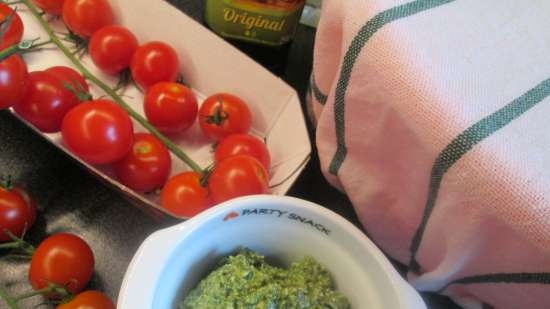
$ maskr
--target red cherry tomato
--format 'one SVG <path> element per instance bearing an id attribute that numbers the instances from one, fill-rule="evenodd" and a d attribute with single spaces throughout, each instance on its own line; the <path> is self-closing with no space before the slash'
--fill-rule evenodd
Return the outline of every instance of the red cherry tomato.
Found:
<path id="1" fill-rule="evenodd" d="M 74 90 L 80 92 L 84 91 L 85 93 L 89 92 L 89 86 L 86 81 L 84 77 L 78 72 L 70 67 L 60 66 L 56 66 L 46 69 L 45 71 L 52 73 L 62 80 L 64 84 L 65 83 L 69 83 Z"/>
<path id="2" fill-rule="evenodd" d="M 110 25 L 114 23 L 114 15 L 111 6 L 107 0 L 65 0 L 62 11 L 63 20 L 69 30 L 81 37 L 88 38 L 95 32 L 103 27 Z"/>
<path id="3" fill-rule="evenodd" d="M 179 69 L 179 60 L 176 52 L 172 47 L 164 43 L 155 41 L 146 43 L 138 47 L 132 58 L 130 67 L 132 76 L 134 80 L 141 88 L 145 90 L 159 82 L 173 82 L 177 80 Z"/>
<path id="4" fill-rule="evenodd" d="M 69 150 L 85 161 L 92 164 L 107 164 L 112 163 L 121 159 L 131 150 L 133 143 L 133 125 L 126 111 L 110 100 L 94 100 L 96 101 L 85 102 L 79 105 L 70 111 L 63 120 L 62 127 L 62 135 L 63 141 Z"/>
<path id="5" fill-rule="evenodd" d="M 247 195 L 262 194 L 268 193 L 268 173 L 262 164 L 254 157 L 247 155 L 235 155 L 227 158 L 216 164 L 212 172 L 208 181 L 208 186 L 212 198 L 215 203 L 220 203 L 228 200 L 234 198 Z"/>
<path id="6" fill-rule="evenodd" d="M 195 172 L 184 172 L 169 179 L 161 192 L 161 206 L 168 211 L 177 216 L 186 217 L 191 217 L 203 211 L 211 206 L 208 189 L 201 185 L 201 178 L 199 174 Z"/>
<path id="7" fill-rule="evenodd" d="M 94 268 L 94 257 L 91 249 L 86 242 L 79 237 L 71 234 L 61 233 L 49 237 L 42 241 L 34 253 L 31 260 L 29 272 L 29 280 L 34 290 L 41 289 L 47 287 L 51 283 L 66 287 L 72 293 L 78 293 L 87 285 L 92 276 Z"/>
<path id="8" fill-rule="evenodd" d="M 66 303 L 58 305 L 55 309 L 116 309 L 116 308 L 112 301 L 104 294 L 100 292 L 96 291 L 85 291 L 75 296 L 73 299 Z"/>
<path id="9" fill-rule="evenodd" d="M 195 96 L 190 89 L 180 84 L 171 82 L 161 82 L 154 85 L 147 90 L 144 101 L 144 110 L 148 121 L 161 131 L 167 133 L 175 133 L 184 131 L 193 125 L 197 116 L 198 108 L 198 104 Z"/>
<path id="10" fill-rule="evenodd" d="M 199 110 L 199 123 L 204 134 L 208 137 L 217 140 L 219 140 L 231 134 L 240 133 L 248 133 L 251 126 L 251 113 L 246 103 L 239 98 L 233 95 L 224 93 L 220 93 L 211 96 L 204 101 Z"/>
<path id="11" fill-rule="evenodd" d="M 63 118 L 72 108 L 78 104 L 78 100 L 76 96 L 64 86 L 63 81 L 54 74 L 50 72 L 42 71 L 36 71 L 29 74 L 27 87 L 23 98 L 13 106 L 17 114 L 43 132 L 50 133 L 59 132 Z"/>
<path id="12" fill-rule="evenodd" d="M 121 26 L 111 25 L 102 28 L 94 33 L 90 39 L 88 47 L 89 53 L 95 65 L 102 71 L 108 74 L 115 75 L 129 67 L 133 55 L 138 46 L 137 38 L 127 29 Z"/>
<path id="13" fill-rule="evenodd" d="M 55 15 L 59 15 L 61 14 L 63 5 L 65 0 L 33 0 L 36 6 L 37 6 L 45 12 L 49 14 Z"/>
<path id="14" fill-rule="evenodd" d="M 8 27 L 4 34 L 0 39 L 0 51 L 20 42 L 22 38 L 23 32 L 24 27 L 21 19 L 19 15 L 12 9 L 7 5 L 3 3 L 0 3 L 0 24 Z M 12 16 L 11 23 L 9 24 L 3 24 L 4 22 L 8 22 L 7 20 L 9 16 Z"/>
<path id="15" fill-rule="evenodd" d="M 131 151 L 120 161 L 115 163 L 113 166 L 115 173 L 120 182 L 132 189 L 141 192 L 150 192 L 161 187 L 167 180 L 171 170 L 171 158 L 167 149 L 157 138 L 150 134 L 144 133 L 137 133 L 134 137 L 134 143 Z"/>
<path id="16" fill-rule="evenodd" d="M 26 191 L 19 187 L 8 188 L 0 187 L 0 242 L 11 241 L 9 234 L 4 232 L 7 230 L 17 237 L 22 236 L 23 232 L 31 228 L 35 221 L 36 217 L 36 204 L 30 195 Z"/>
<path id="17" fill-rule="evenodd" d="M 215 160 L 219 162 L 228 157 L 241 154 L 244 154 L 252 156 L 259 160 L 268 172 L 270 169 L 270 163 L 271 161 L 270 154 L 265 143 L 256 137 L 248 134 L 232 134 L 221 140 L 216 147 L 215 152 Z"/>
<path id="18" fill-rule="evenodd" d="M 23 97 L 28 77 L 28 73 L 26 65 L 19 55 L 13 55 L 0 62 L 0 110 L 11 106 L 15 104 Z"/>

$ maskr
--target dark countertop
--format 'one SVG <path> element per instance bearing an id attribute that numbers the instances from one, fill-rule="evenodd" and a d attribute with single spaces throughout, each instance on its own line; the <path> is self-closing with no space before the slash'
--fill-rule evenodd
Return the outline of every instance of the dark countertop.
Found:
<path id="1" fill-rule="evenodd" d="M 84 168 L 54 147 L 5 111 L 0 113 L 0 175 L 11 175 L 18 182 L 27 187 L 39 204 L 39 212 L 37 222 L 28 235 L 28 240 L 33 243 L 37 243 L 47 234 L 64 231 L 80 235 L 89 242 L 96 256 L 96 269 L 91 288 L 101 290 L 116 298 L 126 268 L 138 246 L 151 232 L 175 223 L 171 220 L 161 220 L 153 218 L 131 205 L 121 195 L 86 172 Z M 314 148 L 313 158 L 288 194 L 321 204 L 339 213 L 355 224 L 359 225 L 351 205 L 345 195 L 328 185 L 321 174 L 318 159 Z M 314 34 L 314 29 L 302 26 L 298 30 L 295 41 L 290 48 L 288 60 L 281 76 L 304 98 L 311 69 Z M 27 262 L 5 256 L 0 256 L 0 284 L 6 286 L 9 291 L 16 294 L 29 288 L 26 280 L 28 268 Z M 183 10 L 198 20 L 202 20 L 203 1 L 198 0 L 175 1 Z M 447 299 L 427 293 L 424 297 L 431 309 L 449 309 L 458 308 Z M 40 302 L 40 299 L 23 303 L 29 309 Z M 310 135 L 313 141 L 314 131 L 310 124 Z M 4 304 L 0 302 L 0 308 L 5 308 Z"/>

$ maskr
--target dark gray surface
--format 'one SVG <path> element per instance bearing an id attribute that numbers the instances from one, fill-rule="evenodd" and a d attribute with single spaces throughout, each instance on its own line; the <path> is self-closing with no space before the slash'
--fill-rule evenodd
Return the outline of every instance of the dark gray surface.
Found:
<path id="1" fill-rule="evenodd" d="M 124 271 L 138 246 L 147 235 L 170 222 L 157 222 L 129 204 L 116 192 L 100 183 L 80 166 L 3 110 L 0 114 L 0 174 L 4 175 L 8 174 L 28 189 L 39 203 L 37 222 L 29 232 L 27 240 L 36 244 L 47 234 L 59 232 L 71 232 L 84 238 L 91 246 L 96 257 L 96 270 L 91 287 L 105 291 L 115 298 L 121 284 Z M 11 292 L 19 292 L 29 289 L 26 280 L 28 268 L 27 262 L 3 256 L 0 260 L 0 284 L 6 285 Z M 36 304 L 36 301 L 27 303 L 31 309 L 30 303 Z"/>
<path id="2" fill-rule="evenodd" d="M 105 186 L 87 172 L 77 163 L 62 153 L 6 112 L 0 112 L 0 175 L 11 175 L 20 183 L 27 187 L 39 203 L 40 210 L 37 223 L 29 233 L 29 241 L 36 243 L 47 234 L 63 231 L 80 235 L 90 243 L 96 256 L 96 271 L 90 288 L 99 289 L 116 298 L 126 267 L 140 243 L 152 232 L 174 222 L 170 220 L 157 221 L 131 205 L 112 189 Z M 290 195 L 306 199 L 326 206 L 341 214 L 354 223 L 358 223 L 348 199 L 342 194 L 328 185 L 320 172 L 318 159 L 314 150 L 313 158 L 291 190 Z M 295 43 L 291 46 L 289 58 L 283 78 L 304 97 L 311 66 L 314 32 L 311 28 L 299 27 Z M 10 259 L 0 254 L 0 284 L 7 286 L 11 293 L 17 293 L 29 289 L 26 280 L 28 267 L 26 262 Z M 183 9 L 192 16 L 201 20 L 203 1 L 199 0 L 177 1 Z M 446 299 L 431 295 L 424 295 L 431 309 L 447 309 L 458 308 Z M 27 309 L 38 304 L 40 300 L 23 303 Z M 310 133 L 313 138 L 313 131 L 310 126 Z M 5 308 L 5 304 L 0 304 L 0 308 Z"/>

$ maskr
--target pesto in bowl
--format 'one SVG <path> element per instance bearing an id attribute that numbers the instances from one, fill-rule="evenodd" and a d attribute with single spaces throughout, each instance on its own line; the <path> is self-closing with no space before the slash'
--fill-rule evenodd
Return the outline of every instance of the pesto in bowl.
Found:
<path id="1" fill-rule="evenodd" d="M 257 308 L 276 309 L 350 309 L 350 304 L 346 297 L 340 293 L 334 290 L 333 282 L 329 272 L 313 258 L 307 257 L 299 261 L 292 263 L 288 269 L 278 268 L 267 263 L 264 257 L 248 249 L 241 249 L 235 254 L 224 258 L 219 264 L 217 268 L 198 284 L 179 305 L 178 309 L 210 309 L 214 308 L 241 309 Z"/>

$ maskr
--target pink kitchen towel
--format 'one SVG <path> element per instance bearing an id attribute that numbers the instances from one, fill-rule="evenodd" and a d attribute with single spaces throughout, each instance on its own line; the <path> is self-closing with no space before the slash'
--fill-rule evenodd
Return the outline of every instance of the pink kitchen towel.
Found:
<path id="1" fill-rule="evenodd" d="M 408 266 L 408 280 L 419 290 L 437 292 L 448 295 L 465 308 L 526 309 L 549 309 L 550 303 L 550 2 L 546 0 L 407 0 L 324 0 L 317 34 L 310 96 L 312 111 L 317 123 L 317 145 L 324 174 L 332 184 L 348 194 L 366 231 L 386 253 Z"/>

